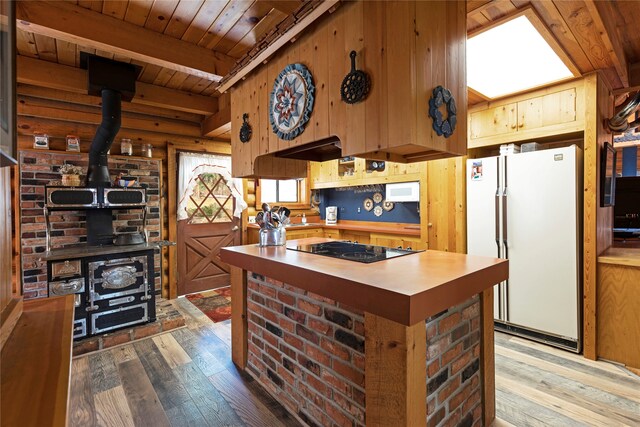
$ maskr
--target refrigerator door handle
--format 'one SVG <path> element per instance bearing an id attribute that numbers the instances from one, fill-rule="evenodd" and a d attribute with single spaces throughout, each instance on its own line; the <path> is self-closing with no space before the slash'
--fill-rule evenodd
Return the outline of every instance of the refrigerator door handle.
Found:
<path id="1" fill-rule="evenodd" d="M 503 193 L 502 197 L 503 201 L 502 206 L 502 236 L 504 247 L 504 258 L 508 258 L 508 204 L 507 187 L 505 187 Z"/>
<path id="2" fill-rule="evenodd" d="M 495 240 L 497 247 L 497 256 L 499 259 L 501 255 L 500 230 L 499 214 L 500 202 L 500 198 L 499 189 L 496 190 L 495 199 Z"/>

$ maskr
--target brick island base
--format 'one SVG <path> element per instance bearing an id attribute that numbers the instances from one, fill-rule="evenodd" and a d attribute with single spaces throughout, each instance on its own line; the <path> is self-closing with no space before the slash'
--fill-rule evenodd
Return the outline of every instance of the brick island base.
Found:
<path id="1" fill-rule="evenodd" d="M 235 285 L 233 298 L 235 314 L 240 310 L 247 314 L 236 322 L 233 339 L 234 362 L 245 369 L 289 411 L 310 426 L 418 425 L 437 426 L 483 426 L 481 348 L 481 298 L 478 294 L 415 325 L 407 327 L 288 284 L 234 267 Z M 240 322 L 244 323 L 244 338 L 236 333 Z M 245 352 L 244 363 L 239 354 Z"/>

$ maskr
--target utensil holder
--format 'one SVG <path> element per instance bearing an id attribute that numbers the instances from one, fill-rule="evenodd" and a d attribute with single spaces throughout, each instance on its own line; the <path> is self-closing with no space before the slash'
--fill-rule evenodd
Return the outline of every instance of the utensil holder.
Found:
<path id="1" fill-rule="evenodd" d="M 270 246 L 281 246 L 286 244 L 286 231 L 283 227 L 281 228 L 270 228 L 272 229 L 261 228 L 259 234 L 259 247 Z"/>

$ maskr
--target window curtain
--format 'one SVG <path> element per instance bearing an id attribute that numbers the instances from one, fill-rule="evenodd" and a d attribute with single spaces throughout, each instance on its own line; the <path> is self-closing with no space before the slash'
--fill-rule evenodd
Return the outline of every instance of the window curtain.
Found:
<path id="1" fill-rule="evenodd" d="M 177 210 L 177 216 L 178 220 L 183 220 L 189 218 L 186 209 L 189 197 L 196 184 L 195 178 L 204 173 L 213 173 L 221 175 L 225 180 L 228 187 L 235 200 L 235 205 L 234 216 L 240 217 L 243 210 L 247 208 L 247 204 L 244 200 L 242 194 L 242 180 L 231 176 L 231 156 L 218 155 L 203 153 L 193 153 L 179 152 L 179 159 L 177 191 L 179 197 L 180 197 Z"/>

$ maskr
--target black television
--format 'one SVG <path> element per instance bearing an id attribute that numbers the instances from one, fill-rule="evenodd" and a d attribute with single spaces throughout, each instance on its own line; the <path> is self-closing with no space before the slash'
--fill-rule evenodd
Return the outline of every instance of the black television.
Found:
<path id="1" fill-rule="evenodd" d="M 614 231 L 616 235 L 627 235 L 640 233 L 640 176 L 616 177 L 614 216 Z"/>

